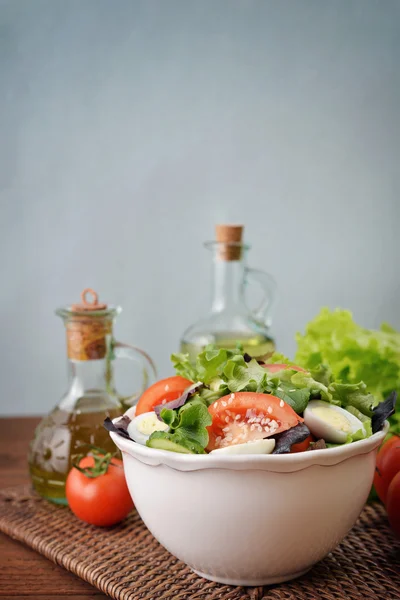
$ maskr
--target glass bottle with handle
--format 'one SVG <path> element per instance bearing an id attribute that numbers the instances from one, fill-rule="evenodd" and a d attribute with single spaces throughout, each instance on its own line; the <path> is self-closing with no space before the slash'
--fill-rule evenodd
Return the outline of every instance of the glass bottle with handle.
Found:
<path id="1" fill-rule="evenodd" d="M 272 354 L 276 346 L 270 332 L 272 310 L 276 300 L 276 283 L 272 276 L 265 272 L 247 267 L 245 260 L 249 246 L 242 242 L 243 225 L 216 225 L 216 241 L 205 243 L 205 247 L 211 251 L 213 256 L 213 278 L 211 310 L 208 315 L 191 326 L 185 331 L 181 339 L 181 352 L 188 353 L 192 361 L 209 344 L 214 344 L 218 347 L 234 348 L 237 343 L 241 344 L 246 352 L 253 356 L 263 356 Z M 256 308 L 249 308 L 247 296 L 252 283 L 262 288 L 262 300 Z"/>
<path id="2" fill-rule="evenodd" d="M 65 504 L 65 481 L 75 456 L 87 452 L 91 444 L 113 453 L 116 449 L 107 432 L 103 427 L 103 422 L 106 417 L 114 418 L 120 415 L 131 405 L 135 403 L 146 387 L 156 379 L 155 367 L 152 360 L 143 350 L 114 340 L 113 335 L 113 324 L 117 315 L 121 312 L 121 308 L 99 303 L 97 294 L 92 289 L 86 289 L 81 293 L 82 303 L 59 309 L 55 312 L 63 319 L 66 329 L 69 384 L 68 389 L 57 405 L 40 423 L 31 442 L 28 460 L 33 486 L 40 495 L 54 502 Z M 124 358 L 133 361 L 132 376 L 136 375 L 135 389 L 130 396 L 121 396 L 117 391 L 114 383 L 113 370 L 113 360 Z M 92 295 L 92 302 L 87 298 Z"/>

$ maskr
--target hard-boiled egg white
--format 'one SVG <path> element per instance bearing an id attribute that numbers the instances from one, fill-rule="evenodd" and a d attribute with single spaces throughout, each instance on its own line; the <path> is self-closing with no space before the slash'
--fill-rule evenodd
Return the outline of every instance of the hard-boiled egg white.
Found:
<path id="1" fill-rule="evenodd" d="M 237 444 L 217 449 L 211 451 L 210 454 L 227 454 L 231 455 L 248 454 L 270 454 L 274 450 L 275 444 L 275 439 L 261 439 L 259 440 L 249 441 L 241 444 Z"/>
<path id="2" fill-rule="evenodd" d="M 349 412 L 342 408 L 324 401 L 314 400 L 309 403 L 304 412 L 304 419 L 305 423 L 315 437 L 324 439 L 327 443 L 345 443 L 349 434 L 353 434 L 360 430 L 365 434 L 365 430 L 361 421 Z"/>
<path id="3" fill-rule="evenodd" d="M 133 418 L 127 428 L 129 436 L 136 442 L 140 444 L 145 445 L 151 434 L 156 431 L 168 431 L 168 425 L 158 419 L 156 414 L 153 410 L 152 412 L 143 413 Z"/>

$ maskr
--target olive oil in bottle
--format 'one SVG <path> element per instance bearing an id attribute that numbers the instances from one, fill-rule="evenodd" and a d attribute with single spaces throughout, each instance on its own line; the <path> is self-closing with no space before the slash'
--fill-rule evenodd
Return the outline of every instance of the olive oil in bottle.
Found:
<path id="1" fill-rule="evenodd" d="M 98 410 L 87 412 L 82 412 L 78 409 L 69 412 L 56 407 L 39 425 L 32 440 L 29 455 L 29 465 L 32 482 L 37 492 L 47 499 L 57 503 L 66 504 L 65 495 L 65 481 L 75 457 L 81 454 L 86 454 L 90 449 L 89 444 L 103 449 L 108 452 L 116 452 L 116 448 L 109 435 L 103 426 L 104 419 L 108 416 L 112 419 L 121 415 L 122 407 L 109 408 L 105 410 Z"/>
<path id="2" fill-rule="evenodd" d="M 91 290 L 85 290 L 82 294 L 82 303 L 58 310 L 57 314 L 63 318 L 66 329 L 69 381 L 69 388 L 59 403 L 40 423 L 31 442 L 28 460 L 32 483 L 37 492 L 43 497 L 56 503 L 67 504 L 65 493 L 65 484 L 68 473 L 78 455 L 88 453 L 92 445 L 109 452 L 118 452 L 108 433 L 103 427 L 105 417 L 115 418 L 123 414 L 127 407 L 123 402 L 131 404 L 136 400 L 155 375 L 154 366 L 151 360 L 143 351 L 114 341 L 112 335 L 113 320 L 121 309 L 98 303 L 96 293 Z M 135 393 L 123 400 L 116 392 L 113 380 L 113 359 L 119 357 L 133 359 L 137 364 L 139 376 Z M 90 304 L 85 297 L 90 292 L 94 297 L 94 301 Z"/>
<path id="3" fill-rule="evenodd" d="M 207 340 L 203 340 L 204 344 L 197 342 L 193 342 L 182 340 L 180 352 L 189 354 L 190 361 L 195 362 L 197 355 L 204 350 L 208 344 L 212 344 L 219 348 L 234 349 L 239 344 L 242 346 L 243 350 L 251 356 L 255 357 L 268 355 L 273 353 L 275 349 L 275 344 L 273 339 L 261 334 L 256 334 L 251 337 L 247 336 L 242 337 L 238 334 L 223 333 L 219 335 L 215 334 L 207 338 Z"/>
<path id="4" fill-rule="evenodd" d="M 213 258 L 213 278 L 211 310 L 208 315 L 187 329 L 182 336 L 180 344 L 181 352 L 188 353 L 192 361 L 210 343 L 218 347 L 235 348 L 239 342 L 245 351 L 252 356 L 263 356 L 274 353 L 275 343 L 270 333 L 271 314 L 276 294 L 276 285 L 274 279 L 267 273 L 246 267 L 245 256 L 249 247 L 242 242 L 243 227 L 239 225 L 217 225 L 216 230 L 216 242 L 206 242 L 205 247 L 211 251 Z M 256 310 L 252 310 L 247 306 L 249 284 L 255 284 L 263 290 L 263 299 Z"/>

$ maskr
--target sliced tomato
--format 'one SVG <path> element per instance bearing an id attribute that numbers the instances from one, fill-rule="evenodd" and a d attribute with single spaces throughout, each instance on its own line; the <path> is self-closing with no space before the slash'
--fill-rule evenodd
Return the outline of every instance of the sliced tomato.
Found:
<path id="1" fill-rule="evenodd" d="M 162 404 L 179 398 L 187 388 L 193 384 L 193 382 L 180 376 L 174 376 L 158 381 L 143 392 L 136 407 L 136 416 L 140 415 L 140 414 L 153 411 L 155 407 Z"/>
<path id="2" fill-rule="evenodd" d="M 218 448 L 268 437 L 291 428 L 303 421 L 290 406 L 274 395 L 249 392 L 240 392 L 224 396 L 212 404 L 208 409 L 212 419 L 212 423 L 208 428 L 209 438 L 208 451 Z"/>
<path id="3" fill-rule="evenodd" d="M 295 453 L 302 452 L 308 450 L 308 449 L 310 445 L 314 440 L 313 436 L 309 435 L 304 441 L 296 444 L 293 444 L 291 447 L 290 453 Z"/>
<path id="4" fill-rule="evenodd" d="M 290 369 L 301 372 L 307 372 L 306 370 L 296 365 L 292 365 L 282 364 L 274 363 L 276 364 L 263 364 L 262 366 L 270 372 L 273 373 L 283 370 Z"/>

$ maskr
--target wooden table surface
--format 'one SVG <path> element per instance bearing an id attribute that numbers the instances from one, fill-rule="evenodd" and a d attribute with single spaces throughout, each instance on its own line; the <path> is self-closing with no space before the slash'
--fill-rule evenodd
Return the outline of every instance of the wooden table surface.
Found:
<path id="1" fill-rule="evenodd" d="M 64 599 L 73 600 L 104 599 L 108 597 L 88 584 L 22 544 L 0 533 L 0 598 L 12 600 L 47 600 Z M 0 418 L 0 489 L 28 482 L 27 456 L 28 446 L 36 426 L 40 418 Z"/>

